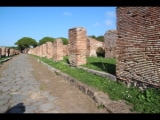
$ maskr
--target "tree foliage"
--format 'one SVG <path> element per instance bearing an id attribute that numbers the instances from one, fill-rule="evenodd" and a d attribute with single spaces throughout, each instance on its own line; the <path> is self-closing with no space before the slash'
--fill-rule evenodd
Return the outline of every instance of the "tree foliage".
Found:
<path id="1" fill-rule="evenodd" d="M 43 37 L 41 40 L 40 39 L 38 44 L 41 45 L 49 41 L 52 42 L 56 39 L 55 38 L 49 37 Z"/>
<path id="2" fill-rule="evenodd" d="M 94 35 L 92 35 L 87 37 L 90 37 L 97 40 L 97 41 L 104 42 L 104 36 L 100 35 L 102 36 L 97 36 L 97 37 Z"/>
<path id="3" fill-rule="evenodd" d="M 63 37 L 60 37 L 61 40 L 62 38 L 63 45 L 67 45 L 68 43 L 68 39 Z"/>
<path id="4" fill-rule="evenodd" d="M 24 49 L 29 48 L 32 46 L 32 47 L 36 47 L 38 45 L 35 39 L 28 37 L 24 37 L 20 39 L 14 44 L 18 46 L 16 47 L 22 52 Z"/>

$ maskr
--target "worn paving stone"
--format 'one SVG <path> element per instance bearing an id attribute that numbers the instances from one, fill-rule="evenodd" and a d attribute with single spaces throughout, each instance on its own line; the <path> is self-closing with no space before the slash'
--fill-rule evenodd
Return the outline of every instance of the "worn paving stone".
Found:
<path id="1" fill-rule="evenodd" d="M 32 113 L 39 108 L 37 107 L 39 106 L 35 106 L 31 105 L 33 106 L 25 106 L 25 113 Z"/>
<path id="2" fill-rule="evenodd" d="M 0 106 L 0 113 L 4 113 L 8 110 L 8 106 Z"/>
<path id="3" fill-rule="evenodd" d="M 57 97 L 49 96 L 47 98 L 48 101 L 53 101 L 57 99 Z"/>
<path id="4" fill-rule="evenodd" d="M 4 71 L 0 73 L 1 74 L 0 83 L 0 112 L 4 112 L 8 109 L 9 113 L 35 113 L 35 111 L 41 111 L 44 113 L 48 111 L 48 113 L 56 113 L 58 112 L 58 107 L 55 106 L 54 103 L 49 103 L 47 102 L 52 102 L 57 98 L 52 96 L 50 96 L 48 91 L 41 91 L 40 88 L 41 83 L 39 82 L 34 78 L 32 73 L 33 69 L 31 65 L 29 63 L 27 59 L 27 55 L 23 54 L 21 54 L 16 58 L 11 61 L 8 65 L 8 66 Z M 37 93 L 37 97 L 36 95 Z M 33 100 L 32 98 L 33 96 Z M 24 109 L 25 107 L 25 111 Z"/>
<path id="5" fill-rule="evenodd" d="M 50 110 L 51 109 L 55 108 L 55 105 L 51 103 L 45 103 L 39 106 L 39 110 L 46 112 Z"/>

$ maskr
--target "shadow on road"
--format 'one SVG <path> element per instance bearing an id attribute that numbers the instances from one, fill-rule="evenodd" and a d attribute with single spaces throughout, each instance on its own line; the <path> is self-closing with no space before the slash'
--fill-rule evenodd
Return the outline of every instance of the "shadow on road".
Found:
<path id="1" fill-rule="evenodd" d="M 22 114 L 25 112 L 25 105 L 24 107 L 23 103 L 20 103 L 16 105 L 6 111 L 5 114 L 10 114 L 12 113 L 15 114 L 13 113 Z"/>

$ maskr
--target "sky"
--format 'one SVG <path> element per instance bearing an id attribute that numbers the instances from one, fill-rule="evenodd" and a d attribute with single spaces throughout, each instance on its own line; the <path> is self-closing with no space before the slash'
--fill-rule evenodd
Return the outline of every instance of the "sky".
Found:
<path id="1" fill-rule="evenodd" d="M 52 6 L 54 7 L 0 7 L 0 46 L 16 46 L 13 44 L 23 37 L 30 37 L 34 39 L 38 42 L 44 37 L 54 37 L 52 38 L 64 37 L 68 39 L 68 30 L 72 28 L 78 27 L 82 27 L 86 29 L 87 35 L 87 36 L 92 35 L 98 36 L 103 35 L 104 35 L 107 30 L 116 29 L 116 7 L 62 7 L 58 7 Z"/>

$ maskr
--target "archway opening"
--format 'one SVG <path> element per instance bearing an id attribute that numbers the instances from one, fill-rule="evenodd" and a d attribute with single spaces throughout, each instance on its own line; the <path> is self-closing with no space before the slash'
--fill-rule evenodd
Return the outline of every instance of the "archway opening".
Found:
<path id="1" fill-rule="evenodd" d="M 105 55 L 105 51 L 102 47 L 98 47 L 96 51 L 97 57 L 103 57 L 104 59 Z"/>

